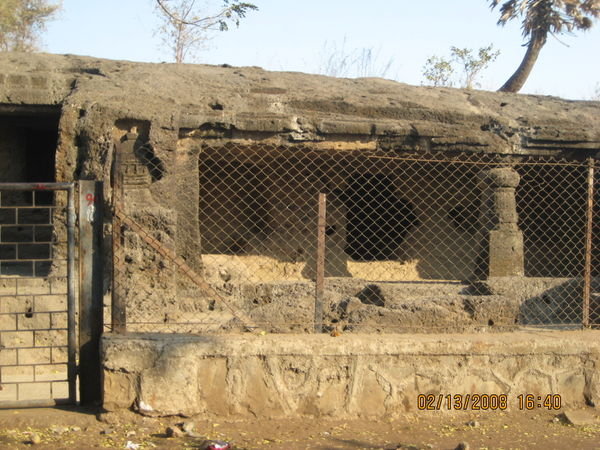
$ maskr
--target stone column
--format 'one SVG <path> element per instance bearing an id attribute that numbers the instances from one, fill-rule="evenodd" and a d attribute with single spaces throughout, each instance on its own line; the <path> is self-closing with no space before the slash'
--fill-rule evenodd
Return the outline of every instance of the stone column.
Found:
<path id="1" fill-rule="evenodd" d="M 200 194 L 199 169 L 200 146 L 185 148 L 180 147 L 175 139 L 174 145 L 176 152 L 173 173 L 176 179 L 170 183 L 176 183 L 177 193 L 173 199 L 173 206 L 177 213 L 178 222 L 176 251 L 178 255 L 183 257 L 187 263 L 191 267 L 199 274 L 203 274 L 203 265 L 201 255 L 201 239 L 199 219 L 199 200 Z"/>
<path id="2" fill-rule="evenodd" d="M 524 252 L 522 231 L 518 227 L 518 218 L 516 206 L 515 190 L 520 181 L 520 176 L 513 168 L 505 167 L 483 171 L 480 175 L 480 186 L 482 193 L 480 209 L 480 229 L 482 234 L 481 247 L 475 274 L 477 278 L 524 276 Z"/>

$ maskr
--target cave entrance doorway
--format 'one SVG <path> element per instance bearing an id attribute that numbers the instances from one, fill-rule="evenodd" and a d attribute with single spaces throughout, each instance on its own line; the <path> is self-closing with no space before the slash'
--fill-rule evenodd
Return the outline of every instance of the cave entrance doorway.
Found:
<path id="1" fill-rule="evenodd" d="M 409 201 L 398 196 L 393 177 L 385 174 L 355 174 L 350 177 L 345 194 L 346 212 L 346 253 L 353 259 L 359 261 L 376 261 L 396 259 L 397 251 L 408 233 L 418 223 L 413 206 Z"/>
<path id="2" fill-rule="evenodd" d="M 50 257 L 54 218 L 55 191 L 51 189 L 19 189 L 11 190 L 3 189 L 0 193 L 0 204 L 2 233 L 0 237 L 1 261 L 0 275 L 4 275 L 45 277 L 49 274 L 52 258 Z M 44 106 L 20 106 L 0 104 L 0 183 L 34 183 L 42 185 L 55 182 L 56 165 L 55 165 L 60 113 L 60 107 Z M 24 240 L 21 246 L 15 244 Z M 27 261 L 19 261 L 26 257 Z"/>
<path id="3" fill-rule="evenodd" d="M 60 108 L 52 106 L 26 106 L 0 105 L 0 182 L 55 182 L 55 164 L 60 112 Z M 52 193 L 48 192 L 45 196 L 45 202 L 52 202 Z M 42 200 L 41 196 L 38 201 Z"/>

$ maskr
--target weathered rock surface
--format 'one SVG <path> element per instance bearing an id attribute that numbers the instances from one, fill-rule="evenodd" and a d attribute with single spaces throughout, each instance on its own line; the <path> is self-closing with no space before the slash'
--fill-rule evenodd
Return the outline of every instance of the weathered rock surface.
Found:
<path id="1" fill-rule="evenodd" d="M 0 103 L 6 104 L 62 105 L 65 124 L 74 131 L 93 128 L 124 118 L 151 121 L 154 125 L 150 138 L 158 142 L 167 138 L 169 129 L 179 129 L 206 136 L 230 136 L 244 132 L 277 133 L 292 141 L 322 140 L 329 136 L 354 136 L 358 139 L 381 140 L 381 145 L 397 143 L 417 149 L 457 150 L 462 149 L 507 153 L 547 150 L 591 149 L 600 150 L 600 103 L 568 101 L 559 98 L 443 88 L 417 87 L 382 79 L 342 79 L 288 72 L 269 72 L 257 67 L 227 67 L 200 65 L 153 64 L 106 60 L 88 57 L 68 55 L 2 53 L 0 57 Z"/>
<path id="2" fill-rule="evenodd" d="M 310 416 L 353 417 L 392 417 L 407 412 L 418 412 L 418 394 L 507 394 L 508 409 L 518 409 L 518 394 L 526 393 L 538 396 L 561 395 L 563 407 L 578 409 L 590 401 L 600 402 L 600 386 L 598 374 L 600 348 L 598 331 L 532 332 L 494 334 L 432 335 L 343 335 L 335 338 L 325 335 L 304 335 L 301 340 L 295 335 L 216 335 L 212 336 L 131 334 L 124 336 L 105 334 L 102 341 L 104 374 L 112 376 L 116 372 L 127 372 L 135 379 L 134 402 L 139 412 L 156 416 L 173 415 L 284 417 Z M 121 384 L 111 384 L 104 393 L 110 400 L 130 393 Z M 148 357 L 130 365 L 126 356 L 137 352 L 138 345 Z M 104 407 L 111 412 L 126 408 L 114 401 L 105 402 Z M 116 365 L 110 358 L 117 353 L 124 355 Z"/>
<path id="3" fill-rule="evenodd" d="M 562 415 L 563 418 L 566 423 L 576 426 L 585 426 L 599 424 L 600 420 L 597 415 L 592 412 L 588 410 L 574 410 L 570 409 L 563 412 Z"/>
<path id="4" fill-rule="evenodd" d="M 443 88 L 418 87 L 381 79 L 340 79 L 299 73 L 269 72 L 256 67 L 239 68 L 201 65 L 148 64 L 68 55 L 0 53 L 0 116 L 54 114 L 58 123 L 55 180 L 94 179 L 105 180 L 105 200 L 111 202 L 110 181 L 114 150 L 126 146 L 132 157 L 137 139 L 152 148 L 153 170 L 143 167 L 136 175 L 139 183 L 126 191 L 126 213 L 211 283 L 223 286 L 224 295 L 258 322 L 292 323 L 292 331 L 303 331 L 310 326 L 312 293 L 309 284 L 281 282 L 279 277 L 271 285 L 252 272 L 252 266 L 234 263 L 221 253 L 205 255 L 200 244 L 208 232 L 199 219 L 199 155 L 208 140 L 218 147 L 235 141 L 238 145 L 265 144 L 274 153 L 284 145 L 300 144 L 312 149 L 407 152 L 459 151 L 584 157 L 600 153 L 600 103 L 562 100 L 558 98 Z M 364 306 L 352 302 L 327 317 L 348 326 L 347 331 L 369 331 L 377 328 L 377 321 L 396 330 L 406 328 L 510 325 L 522 312 L 526 301 L 525 323 L 532 323 L 561 310 L 559 296 L 552 293 L 489 295 L 484 299 L 447 289 L 426 295 L 405 284 L 398 289 L 388 286 L 358 286 L 347 278 L 336 287 L 333 278 L 328 278 L 328 303 L 335 306 L 355 296 Z M 122 284 L 131 322 L 171 325 L 182 321 L 209 322 L 216 328 L 237 329 L 223 310 L 223 305 L 184 279 L 134 232 L 125 233 L 126 267 Z M 300 271 L 310 267 L 312 255 L 289 262 L 290 255 L 277 253 L 270 247 L 282 247 L 287 235 L 275 233 L 255 258 L 256 265 L 271 259 L 285 271 L 293 266 L 293 280 L 308 280 Z M 443 271 L 442 280 L 468 279 L 475 253 L 471 248 L 463 257 L 453 259 L 457 271 Z M 519 255 L 520 235 L 505 233 L 498 248 L 506 250 L 511 268 Z M 388 268 L 398 279 L 413 280 L 416 266 L 400 268 L 397 264 Z M 348 276 L 344 254 L 343 263 L 327 276 Z M 107 381 L 125 387 L 132 382 L 120 374 Z M 345 242 L 341 234 L 334 250 L 342 255 Z M 0 172 L 19 171 L 22 167 L 6 166 Z M 503 199 L 501 211 L 514 212 Z M 396 270 L 411 270 L 403 279 Z M 458 243 L 446 252 L 463 250 Z M 114 401 L 129 403 L 130 395 Z M 521 274 L 506 270 L 497 274 Z M 425 235 L 428 242 L 436 236 Z M 414 195 L 424 197 L 425 190 Z M 438 226 L 428 221 L 426 227 Z"/>
<path id="5" fill-rule="evenodd" d="M 471 283 L 451 282 L 442 283 L 414 282 L 382 282 L 374 283 L 352 278 L 327 278 L 324 294 L 325 308 L 324 324 L 327 330 L 335 328 L 340 331 L 358 333 L 436 332 L 442 329 L 455 332 L 468 331 L 504 331 L 515 328 L 517 323 L 524 325 L 540 325 L 558 321 L 565 321 L 564 311 L 570 307 L 570 299 L 577 297 L 582 288 L 580 280 L 551 278 L 499 277 Z M 303 332 L 313 330 L 314 286 L 311 282 L 288 282 L 284 283 L 248 283 L 227 291 L 230 301 L 241 308 L 267 332 Z M 243 325 L 232 319 L 221 331 L 243 331 Z"/>

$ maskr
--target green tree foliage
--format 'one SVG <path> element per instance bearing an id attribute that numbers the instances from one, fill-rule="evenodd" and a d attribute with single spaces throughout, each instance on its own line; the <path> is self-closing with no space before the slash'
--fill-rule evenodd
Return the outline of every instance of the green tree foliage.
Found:
<path id="1" fill-rule="evenodd" d="M 471 49 L 463 48 L 451 47 L 451 52 L 453 56 L 455 63 L 462 67 L 463 74 L 462 87 L 470 89 L 476 86 L 476 79 L 482 71 L 486 69 L 490 63 L 494 62 L 499 55 L 501 51 L 493 51 L 493 45 L 490 44 L 489 46 L 480 48 L 475 56 Z"/>
<path id="2" fill-rule="evenodd" d="M 588 30 L 593 24 L 593 19 L 597 19 L 600 14 L 600 0 L 510 0 L 506 1 L 496 0 L 490 0 L 492 9 L 499 6 L 500 14 L 498 25 L 504 25 L 509 21 L 517 18 L 521 20 L 523 37 L 527 40 L 526 44 L 527 48 L 526 54 L 516 71 L 499 90 L 507 92 L 517 92 L 522 88 L 530 74 L 541 51 L 546 42 L 548 34 L 553 34 L 569 33 L 575 30 Z"/>
<path id="3" fill-rule="evenodd" d="M 28 52 L 37 50 L 41 33 L 45 30 L 45 25 L 47 21 L 51 19 L 60 8 L 60 4 L 52 4 L 45 0 L 0 0 L 0 51 L 19 51 Z"/>
<path id="4" fill-rule="evenodd" d="M 210 31 L 227 31 L 231 24 L 239 26 L 240 20 L 244 18 L 249 11 L 258 10 L 257 5 L 237 0 L 224 0 L 220 9 L 213 13 L 209 13 L 207 4 L 196 0 L 156 0 L 156 8 L 163 20 L 157 31 L 161 36 L 164 45 L 169 48 L 176 63 L 181 63 L 194 57 L 196 53 L 208 39 Z"/>
<path id="5" fill-rule="evenodd" d="M 445 59 L 434 55 L 428 58 L 423 68 L 423 75 L 428 84 L 437 87 L 444 86 L 449 87 L 453 86 L 453 82 L 452 78 L 454 73 L 454 68 L 451 61 Z"/>
<path id="6" fill-rule="evenodd" d="M 455 74 L 460 71 L 462 75 L 458 83 L 461 87 L 470 89 L 477 86 L 477 78 L 498 56 L 501 52 L 493 50 L 493 44 L 488 46 L 480 48 L 475 55 L 472 49 L 465 48 L 451 47 L 451 59 L 446 59 L 442 57 L 434 56 L 428 58 L 423 68 L 423 75 L 427 83 L 434 86 L 455 86 Z"/>

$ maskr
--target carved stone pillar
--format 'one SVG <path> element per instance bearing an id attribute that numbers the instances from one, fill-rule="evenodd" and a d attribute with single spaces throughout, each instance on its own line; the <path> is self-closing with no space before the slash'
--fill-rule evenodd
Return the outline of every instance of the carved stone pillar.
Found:
<path id="1" fill-rule="evenodd" d="M 520 176 L 514 169 L 506 167 L 483 171 L 480 175 L 481 198 L 480 215 L 480 227 L 482 235 L 481 249 L 475 274 L 477 278 L 524 276 L 524 252 L 522 231 L 518 227 L 518 216 L 516 206 L 515 190 L 520 181 Z"/>
<path id="2" fill-rule="evenodd" d="M 152 203 L 152 199 L 149 190 L 152 179 L 147 166 L 147 162 L 140 153 L 140 146 L 139 137 L 134 127 L 130 132 L 126 134 L 116 149 L 120 155 L 120 163 L 121 165 L 124 201 L 124 207 L 127 209 L 135 205 L 148 205 Z"/>

